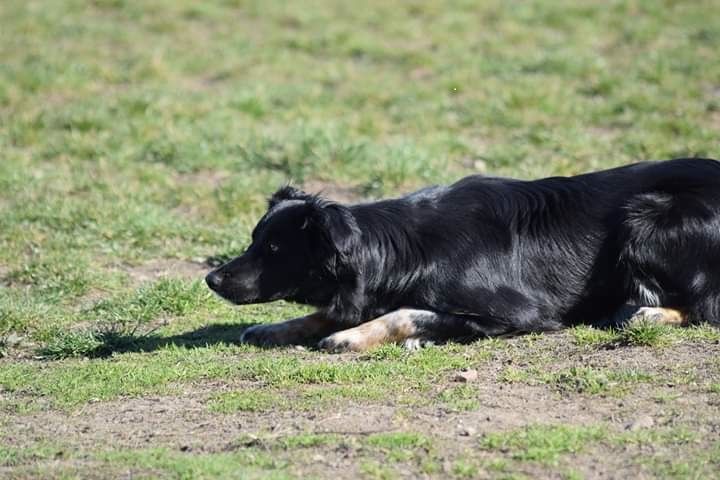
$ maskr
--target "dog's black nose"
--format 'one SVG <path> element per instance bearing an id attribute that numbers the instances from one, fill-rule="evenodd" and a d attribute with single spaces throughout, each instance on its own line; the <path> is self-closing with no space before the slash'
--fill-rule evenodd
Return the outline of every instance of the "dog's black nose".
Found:
<path id="1" fill-rule="evenodd" d="M 211 289 L 216 290 L 221 286 L 224 276 L 224 275 L 216 271 L 213 271 L 208 274 L 205 279 L 207 284 Z"/>

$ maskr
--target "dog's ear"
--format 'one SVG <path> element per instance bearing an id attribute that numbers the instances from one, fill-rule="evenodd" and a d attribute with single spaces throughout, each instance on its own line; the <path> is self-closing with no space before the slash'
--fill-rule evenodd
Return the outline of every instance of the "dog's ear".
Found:
<path id="1" fill-rule="evenodd" d="M 329 266 L 332 273 L 338 276 L 349 273 L 350 265 L 350 258 L 355 245 L 360 239 L 361 233 L 356 220 L 349 208 L 336 203 L 317 199 L 312 204 L 309 216 L 302 228 L 314 228 L 317 232 L 323 245 L 332 252 L 332 262 Z"/>
<path id="2" fill-rule="evenodd" d="M 304 192 L 289 185 L 285 185 L 278 190 L 272 195 L 268 201 L 268 209 L 272 208 L 281 202 L 287 200 L 309 200 L 312 196 Z"/>
<path id="3" fill-rule="evenodd" d="M 364 286 L 358 260 L 358 252 L 362 234 L 355 217 L 350 209 L 340 204 L 315 197 L 308 204 L 309 211 L 302 228 L 311 230 L 313 239 L 313 244 L 322 251 L 325 258 L 324 270 L 336 280 L 336 292 L 326 312 L 331 317 L 351 325 L 356 325 L 360 323 L 363 317 L 364 302 L 366 297 L 364 293 Z"/>

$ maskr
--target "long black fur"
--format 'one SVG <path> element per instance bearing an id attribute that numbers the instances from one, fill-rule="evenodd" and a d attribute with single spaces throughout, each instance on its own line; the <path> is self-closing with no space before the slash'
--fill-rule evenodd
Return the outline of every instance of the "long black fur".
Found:
<path id="1" fill-rule="evenodd" d="M 450 319 L 436 335 L 449 338 L 466 334 L 487 335 L 553 330 L 579 323 L 597 323 L 611 317 L 625 305 L 659 306 L 686 311 L 690 322 L 720 322 L 720 162 L 708 159 L 679 159 L 663 162 L 650 162 L 571 177 L 556 177 L 533 181 L 471 176 L 449 186 L 430 187 L 400 198 L 347 206 L 285 186 L 269 201 L 269 209 L 253 233 L 253 242 L 246 253 L 211 273 L 208 282 L 219 294 L 237 303 L 255 303 L 282 298 L 318 307 L 342 327 L 350 327 L 403 307 L 434 311 Z"/>

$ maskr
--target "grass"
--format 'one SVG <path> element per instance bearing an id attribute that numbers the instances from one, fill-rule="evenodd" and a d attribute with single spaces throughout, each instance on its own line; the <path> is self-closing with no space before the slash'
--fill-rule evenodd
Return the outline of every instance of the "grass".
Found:
<path id="1" fill-rule="evenodd" d="M 84 462 L 91 462 L 95 471 L 109 475 L 121 471 L 132 471 L 134 475 L 179 478 L 304 478 L 302 469 L 313 465 L 308 452 L 339 450 L 363 456 L 358 469 L 367 478 L 394 478 L 409 465 L 416 465 L 423 474 L 460 478 L 474 478 L 487 475 L 499 478 L 515 479 L 532 477 L 529 472 L 555 472 L 563 478 L 582 478 L 582 474 L 572 468 L 573 462 L 594 449 L 606 449 L 615 446 L 626 449 L 644 445 L 659 449 L 677 449 L 694 442 L 698 436 L 681 429 L 661 429 L 636 432 L 619 432 L 602 425 L 569 426 L 561 425 L 533 424 L 523 428 L 489 434 L 480 439 L 480 449 L 485 452 L 497 452 L 501 457 L 480 460 L 466 453 L 459 455 L 445 471 L 440 463 L 443 459 L 435 454 L 431 438 L 415 432 L 405 431 L 376 434 L 363 438 L 350 438 L 345 435 L 304 433 L 279 437 L 251 438 L 239 441 L 222 453 L 210 453 L 184 448 L 179 451 L 165 448 L 103 449 L 88 453 L 42 445 L 22 450 L 10 447 L 0 448 L 0 467 L 20 467 L 18 471 L 29 475 L 47 473 L 47 461 L 63 459 L 67 467 L 59 472 L 70 476 L 77 475 Z M 679 460 L 656 454 L 640 453 L 640 461 L 652 472 L 661 477 L 684 478 L 688 475 L 701 476 L 708 474 L 713 465 L 717 465 L 717 458 L 712 456 L 716 449 L 691 455 Z M 381 462 L 366 455 L 374 450 L 385 457 Z"/>
<path id="2" fill-rule="evenodd" d="M 591 394 L 610 394 L 619 395 L 627 391 L 639 383 L 653 382 L 653 377 L 647 373 L 630 370 L 600 370 L 587 367 L 571 367 L 571 368 L 551 374 L 546 381 L 561 391 Z"/>
<path id="3" fill-rule="evenodd" d="M 660 325 L 645 321 L 641 321 L 620 330 L 619 337 L 620 342 L 631 345 L 659 347 L 667 345 L 672 340 L 672 334 L 675 329 L 669 326 Z"/>
<path id="4" fill-rule="evenodd" d="M 532 336 L 435 347 L 412 354 L 391 345 L 364 354 L 333 357 L 311 350 L 264 350 L 237 344 L 246 326 L 304 315 L 309 309 L 282 302 L 233 309 L 210 294 L 201 282 L 209 266 L 242 252 L 272 190 L 289 181 L 358 199 L 396 195 L 427 184 L 449 182 L 473 172 L 527 178 L 578 173 L 640 160 L 692 155 L 718 156 L 720 23 L 714 1 L 454 1 L 370 2 L 360 9 L 332 0 L 296 2 L 216 0 L 210 1 L 33 0 L 0 2 L 0 304 L 0 428 L 57 414 L 72 419 L 99 403 L 201 395 L 202 415 L 255 419 L 260 438 L 276 416 L 297 415 L 297 421 L 348 407 L 392 410 L 395 430 L 351 445 L 353 474 L 385 479 L 403 475 L 532 477 L 537 462 L 558 475 L 574 476 L 566 455 L 592 455 L 593 439 L 581 430 L 524 432 L 504 439 L 525 455 L 537 443 L 547 461 L 517 459 L 496 448 L 467 452 L 457 445 L 477 439 L 448 440 L 455 416 L 474 416 L 536 388 L 575 402 L 603 396 L 630 400 L 639 384 L 670 408 L 679 397 L 717 396 L 720 374 L 714 359 L 720 331 L 706 325 L 681 330 L 642 324 L 621 331 L 575 327 L 564 337 Z M 181 478 L 327 475 L 349 437 L 341 435 L 324 445 L 322 432 L 297 431 L 285 447 L 271 446 L 278 463 L 261 450 L 182 452 L 160 441 L 146 449 L 120 448 L 105 454 L 85 446 L 53 464 L 54 448 L 33 447 L 26 436 L 0 441 L 1 476 L 83 476 L 95 466 L 110 476 L 137 474 Z M 672 462 L 660 452 L 648 469 L 658 475 L 692 476 L 706 471 L 697 466 L 715 450 L 701 434 L 695 456 Z M 675 352 L 694 351 L 701 360 L 637 365 L 624 356 L 614 364 L 594 361 L 617 352 L 651 353 L 667 360 Z M 439 412 L 443 435 L 414 428 L 418 412 Z M 481 376 L 475 384 L 452 384 L 453 371 L 475 367 Z M 291 458 L 295 451 L 329 456 L 312 468 Z M 710 419 L 716 413 L 711 404 L 696 408 Z M 541 432 L 557 443 L 542 445 Z"/>
<path id="5" fill-rule="evenodd" d="M 599 329 L 587 326 L 580 326 L 574 327 L 570 331 L 577 345 L 585 347 L 611 347 L 619 345 L 645 347 L 664 347 L 686 341 L 698 341 L 715 342 L 720 340 L 720 330 L 710 325 L 697 325 L 680 329 L 665 325 L 660 325 L 647 322 L 637 322 L 622 329 Z"/>
<path id="6" fill-rule="evenodd" d="M 524 461 L 533 461 L 550 464 L 556 464 L 561 455 L 571 453 L 579 453 L 590 444 L 606 437 L 607 433 L 601 428 L 592 426 L 584 427 L 533 425 L 521 430 L 503 433 L 490 434 L 482 439 L 481 446 L 486 449 L 508 452 L 513 459 Z"/>
<path id="7" fill-rule="evenodd" d="M 684 446 L 691 448 L 698 439 L 698 435 L 683 428 L 658 428 L 635 431 L 618 431 L 601 424 L 589 425 L 565 425 L 531 424 L 523 428 L 488 434 L 481 439 L 480 444 L 483 449 L 502 453 L 505 457 L 518 461 L 541 465 L 545 468 L 561 465 L 564 458 L 572 458 L 575 462 L 589 451 L 593 450 L 607 452 L 616 447 L 626 448 L 647 446 L 657 450 L 667 449 L 675 452 Z M 639 461 L 645 465 L 660 478 L 686 478 L 691 475 L 699 478 L 711 471 L 718 462 L 710 456 L 717 449 L 716 445 L 708 451 L 690 453 L 682 461 L 677 461 L 675 454 L 669 457 L 659 454 L 649 456 L 641 454 Z M 576 477 L 580 474 L 569 469 L 561 470 L 564 476 Z M 573 467 L 573 462 L 564 464 Z"/>
<path id="8" fill-rule="evenodd" d="M 285 472 L 286 464 L 277 461 L 270 456 L 259 452 L 220 453 L 214 454 L 184 454 L 163 449 L 149 449 L 132 451 L 113 451 L 97 455 L 99 460 L 114 466 L 121 466 L 153 472 L 161 472 L 174 478 L 188 479 L 197 478 L 235 478 L 239 479 L 252 478 L 288 479 L 295 477 Z"/>
<path id="9" fill-rule="evenodd" d="M 0 445 L 0 468 L 5 467 L 12 467 L 17 465 L 21 465 L 25 463 L 30 463 L 62 456 L 62 448 L 54 447 L 48 445 L 36 446 L 34 448 L 22 449 L 15 447 Z"/>
<path id="10" fill-rule="evenodd" d="M 409 432 L 401 432 L 397 433 L 380 433 L 369 436 L 366 444 L 379 448 L 388 450 L 403 449 L 426 447 L 429 446 L 430 442 L 426 437 L 420 434 Z"/>
<path id="11" fill-rule="evenodd" d="M 480 408 L 480 404 L 477 399 L 478 393 L 477 388 L 472 385 L 459 385 L 447 389 L 441 392 L 439 396 L 439 399 L 452 410 L 459 411 L 473 411 Z"/>
<path id="12" fill-rule="evenodd" d="M 502 371 L 499 379 L 506 383 L 524 383 L 530 385 L 546 385 L 563 394 L 574 394 L 612 396 L 621 397 L 629 393 L 639 384 L 659 384 L 664 378 L 657 378 L 646 372 L 630 369 L 597 368 L 580 366 L 573 366 L 568 368 L 557 370 L 549 370 L 537 367 L 533 367 L 523 370 L 512 367 L 507 368 Z"/>
<path id="13" fill-rule="evenodd" d="M 89 401 L 110 400 L 121 396 L 137 396 L 149 393 L 173 393 L 175 384 L 203 380 L 221 379 L 247 381 L 283 389 L 300 389 L 307 401 L 313 403 L 341 398 L 373 398 L 373 389 L 382 388 L 383 393 L 410 391 L 421 392 L 429 389 L 439 375 L 466 364 L 468 360 L 460 353 L 436 349 L 427 349 L 402 361 L 376 360 L 341 362 L 328 362 L 299 353 L 281 356 L 255 355 L 258 349 L 254 347 L 219 344 L 213 347 L 189 348 L 170 343 L 151 353 L 125 353 L 109 360 L 70 361 L 47 364 L 31 362 L 10 363 L 0 373 L 0 386 L 7 391 L 51 400 L 59 407 L 71 408 Z M 275 396 L 266 390 L 255 390 L 220 395 L 212 403 L 214 409 L 221 411 L 262 409 L 263 405 L 269 407 Z M 329 386 L 328 391 L 314 392 L 312 386 Z"/>

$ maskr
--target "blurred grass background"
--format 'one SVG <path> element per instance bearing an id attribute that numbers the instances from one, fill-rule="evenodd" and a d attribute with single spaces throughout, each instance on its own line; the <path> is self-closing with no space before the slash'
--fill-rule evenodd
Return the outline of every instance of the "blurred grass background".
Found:
<path id="1" fill-rule="evenodd" d="M 282 302 L 233 309 L 213 296 L 202 283 L 208 260 L 240 253 L 272 190 L 288 181 L 348 201 L 398 195 L 425 184 L 450 182 L 472 172 L 523 177 L 566 175 L 642 160 L 697 155 L 720 156 L 720 1 L 716 0 L 367 0 L 307 0 L 291 2 L 272 0 L 1 0 L 0 9 L 0 477 L 41 478 L 109 477 L 133 474 L 170 478 L 287 478 L 286 472 L 390 478 L 401 474 L 450 477 L 578 478 L 612 472 L 617 465 L 642 478 L 708 478 L 717 468 L 716 394 L 720 391 L 716 330 L 706 326 L 684 330 L 646 325 L 620 333 L 579 327 L 560 335 L 481 341 L 468 346 L 448 345 L 410 354 L 390 345 L 363 356 L 337 357 L 290 349 L 263 350 L 236 343 L 246 324 L 281 320 L 307 311 Z M 187 435 L 209 451 L 176 450 L 184 429 L 135 450 L 114 431 L 92 446 L 70 429 L 94 403 L 98 421 L 116 422 L 117 398 L 126 406 L 140 396 L 137 412 L 155 427 L 190 414 L 236 424 L 255 441 L 238 448 L 237 430 L 198 425 Z M 295 436 L 267 444 L 275 419 L 323 418 L 325 410 L 353 412 L 365 422 L 377 410 L 393 410 L 396 431 L 357 442 L 352 434 L 333 438 L 314 435 L 316 421 L 301 423 Z M 563 419 L 591 404 L 609 406 L 568 425 L 546 426 L 519 410 L 521 430 L 511 430 L 494 416 L 483 419 L 484 440 L 457 436 L 448 415 L 482 413 L 487 392 L 497 392 L 499 405 L 549 405 L 543 418 Z M 649 410 L 655 414 L 658 428 L 625 433 L 622 421 Z M 464 367 L 482 370 L 477 385 L 453 385 L 451 372 Z M 312 454 L 355 459 L 349 470 L 327 469 Z M 440 415 L 409 425 L 415 407 Z M 134 441 L 140 423 L 112 424 Z M 148 411 L 146 396 L 178 408 Z M 430 422 L 432 428 L 422 435 L 412 430 Z M 629 397 L 626 405 L 603 397 Z"/>
<path id="2" fill-rule="evenodd" d="M 161 258 L 196 263 L 240 252 L 272 189 L 288 181 L 351 199 L 396 195 L 428 183 L 448 182 L 474 172 L 524 177 L 574 173 L 641 160 L 687 155 L 717 156 L 720 122 L 720 5 L 716 0 L 532 1 L 350 1 L 157 0 L 31 1 L 8 0 L 0 3 L 0 282 L 0 333 L 20 332 L 47 341 L 63 326 L 96 318 L 86 307 L 100 301 L 136 306 L 145 293 L 126 299 L 136 286 L 131 269 Z M 197 299 L 203 289 L 177 286 L 178 295 Z"/>

